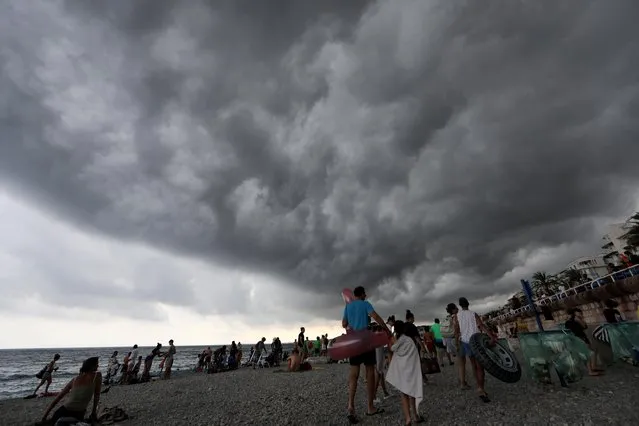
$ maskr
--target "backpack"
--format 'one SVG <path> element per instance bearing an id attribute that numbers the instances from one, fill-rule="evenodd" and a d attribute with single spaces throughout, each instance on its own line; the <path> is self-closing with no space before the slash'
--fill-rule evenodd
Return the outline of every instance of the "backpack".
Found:
<path id="1" fill-rule="evenodd" d="M 449 315 L 441 322 L 440 331 L 440 332 L 443 338 L 450 338 L 454 337 L 454 329 L 452 317 L 453 316 Z"/>
<path id="2" fill-rule="evenodd" d="M 46 366 L 41 369 L 35 376 L 36 378 L 41 379 L 43 378 L 45 373 L 47 372 L 48 366 L 47 364 Z"/>

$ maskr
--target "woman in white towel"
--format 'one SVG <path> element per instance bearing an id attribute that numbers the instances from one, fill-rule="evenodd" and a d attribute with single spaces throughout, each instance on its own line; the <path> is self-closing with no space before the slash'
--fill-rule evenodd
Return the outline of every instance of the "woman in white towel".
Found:
<path id="1" fill-rule="evenodd" d="M 417 348 L 413 340 L 404 334 L 405 329 L 403 321 L 395 321 L 394 328 L 396 339 L 390 348 L 393 354 L 386 377 L 386 380 L 393 386 L 402 393 L 402 408 L 404 413 L 406 425 L 412 425 L 412 414 L 414 415 L 415 423 L 421 423 L 425 421 L 423 417 L 419 415 L 418 407 L 423 398 L 423 385 L 420 360 Z"/>

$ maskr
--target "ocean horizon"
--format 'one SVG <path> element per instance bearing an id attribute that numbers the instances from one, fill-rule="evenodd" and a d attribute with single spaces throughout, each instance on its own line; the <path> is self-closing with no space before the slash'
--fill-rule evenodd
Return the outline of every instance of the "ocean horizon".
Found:
<path id="1" fill-rule="evenodd" d="M 112 346 L 106 347 L 46 348 L 34 348 L 0 349 L 0 399 L 20 398 L 32 393 L 40 381 L 35 376 L 47 363 L 51 361 L 55 353 L 59 353 L 61 357 L 57 364 L 59 368 L 53 375 L 53 381 L 49 389 L 51 391 L 59 391 L 72 378 L 77 375 L 82 362 L 89 357 L 96 356 L 100 357 L 100 370 L 105 376 L 108 359 L 114 351 L 118 351 L 118 359 L 121 363 L 124 356 L 132 349 L 132 345 L 117 347 Z M 213 349 L 223 346 L 223 344 L 204 344 L 202 345 L 176 346 L 177 352 L 174 359 L 173 370 L 176 374 L 180 374 L 191 371 L 195 368 L 199 355 L 208 345 Z M 139 355 L 145 357 L 156 346 L 139 346 Z M 156 358 L 151 369 L 151 375 L 159 375 L 159 362 Z M 245 357 L 253 344 L 243 344 L 243 351 Z M 293 343 L 283 343 L 283 351 L 291 351 Z M 44 391 L 44 385 L 39 391 Z"/>
<path id="2" fill-rule="evenodd" d="M 127 345 L 111 345 L 107 346 L 85 346 L 63 347 L 24 347 L 0 348 L 0 351 L 38 350 L 59 350 L 94 349 L 103 349 L 116 348 L 112 350 L 118 350 L 117 348 L 123 348 Z M 212 347 L 230 346 L 230 343 L 214 343 L 212 344 L 185 344 L 180 346 L 185 347 L 197 347 L 201 346 L 205 348 L 209 346 Z M 155 347 L 155 343 L 152 344 L 138 345 L 140 347 Z M 294 344 L 292 340 L 291 342 L 283 342 L 283 345 Z M 158 342 L 162 343 L 163 347 L 168 345 L 168 340 L 165 342 Z M 268 338 L 266 342 L 267 347 L 271 344 Z M 251 347 L 258 341 L 250 344 Z M 133 344 L 132 344 L 127 347 L 132 348 Z M 248 344 L 242 343 L 243 347 Z"/>

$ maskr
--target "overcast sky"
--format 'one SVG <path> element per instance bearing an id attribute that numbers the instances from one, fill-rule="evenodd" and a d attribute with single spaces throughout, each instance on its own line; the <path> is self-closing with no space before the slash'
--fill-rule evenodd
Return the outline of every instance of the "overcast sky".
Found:
<path id="1" fill-rule="evenodd" d="M 639 3 L 634 0 L 596 1 L 321 1 L 108 1 L 0 0 L 0 288 L 0 323 L 0 347 L 22 347 L 150 344 L 172 338 L 179 344 L 257 341 L 262 335 L 291 341 L 304 324 L 311 335 L 339 333 L 342 288 L 363 285 L 382 316 L 413 310 L 421 323 L 443 314 L 444 305 L 465 295 L 479 311 L 499 306 L 535 270 L 559 271 L 573 258 L 597 251 L 605 224 L 625 218 L 637 209 L 639 174 Z"/>

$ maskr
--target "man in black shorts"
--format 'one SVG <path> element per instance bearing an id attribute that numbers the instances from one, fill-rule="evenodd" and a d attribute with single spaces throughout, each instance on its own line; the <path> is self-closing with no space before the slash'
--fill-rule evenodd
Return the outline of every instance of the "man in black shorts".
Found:
<path id="1" fill-rule="evenodd" d="M 348 419 L 351 424 L 358 423 L 358 419 L 355 415 L 354 403 L 361 364 L 364 364 L 366 371 L 368 408 L 366 415 L 370 416 L 383 413 L 384 409 L 379 409 L 374 407 L 375 389 L 375 375 L 376 357 L 375 350 L 370 351 L 350 358 L 349 385 L 348 412 Z M 366 301 L 366 294 L 364 288 L 360 286 L 354 289 L 354 300 L 346 305 L 344 312 L 342 323 L 342 327 L 356 331 L 367 330 L 369 323 L 369 318 L 373 318 L 390 335 L 391 333 L 381 317 L 375 312 L 370 302 Z"/>

